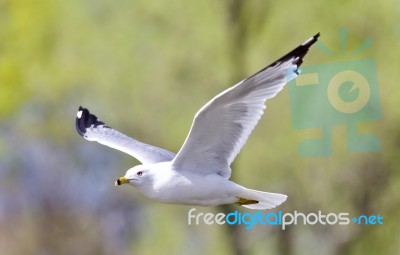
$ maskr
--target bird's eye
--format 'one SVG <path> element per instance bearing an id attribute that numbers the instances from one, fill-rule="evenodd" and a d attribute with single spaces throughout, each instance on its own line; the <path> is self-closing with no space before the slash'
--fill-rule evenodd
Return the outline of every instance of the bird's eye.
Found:
<path id="1" fill-rule="evenodd" d="M 142 171 L 138 171 L 140 172 L 137 172 L 137 176 L 142 176 L 143 172 Z"/>

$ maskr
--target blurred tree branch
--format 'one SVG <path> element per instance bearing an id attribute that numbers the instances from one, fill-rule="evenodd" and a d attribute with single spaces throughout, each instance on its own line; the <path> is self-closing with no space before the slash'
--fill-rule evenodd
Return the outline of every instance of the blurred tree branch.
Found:
<path id="1" fill-rule="evenodd" d="M 227 0 L 227 29 L 229 54 L 231 66 L 231 78 L 232 83 L 242 79 L 244 75 L 244 55 L 246 42 L 248 34 L 247 33 L 247 28 L 244 19 L 244 10 L 243 6 L 247 3 L 245 1 L 237 0 Z M 246 254 L 246 248 L 241 240 L 242 231 L 238 225 L 233 225 L 225 224 L 228 238 L 232 248 L 233 254 L 240 255 Z M 236 210 L 234 205 L 220 205 L 220 209 L 223 213 L 227 214 L 232 211 Z M 234 171 L 232 171 L 232 180 L 234 177 Z M 232 164 L 233 169 L 235 164 Z"/>

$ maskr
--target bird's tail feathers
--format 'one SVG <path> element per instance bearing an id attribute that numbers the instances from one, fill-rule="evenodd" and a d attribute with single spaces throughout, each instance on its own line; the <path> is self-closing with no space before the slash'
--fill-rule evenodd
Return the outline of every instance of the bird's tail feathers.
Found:
<path id="1" fill-rule="evenodd" d="M 287 198 L 287 196 L 283 194 L 275 193 L 264 192 L 245 188 L 238 198 L 237 204 L 238 204 L 247 208 L 252 209 L 262 210 L 269 209 L 273 208 L 283 203 Z"/>

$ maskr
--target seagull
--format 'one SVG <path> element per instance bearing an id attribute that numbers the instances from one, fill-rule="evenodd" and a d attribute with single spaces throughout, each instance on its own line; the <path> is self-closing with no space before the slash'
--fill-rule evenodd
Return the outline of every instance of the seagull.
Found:
<path id="1" fill-rule="evenodd" d="M 299 67 L 309 49 L 318 39 L 319 33 L 263 69 L 222 92 L 213 98 L 196 113 L 190 130 L 183 145 L 177 154 L 161 148 L 135 140 L 108 126 L 85 108 L 79 107 L 76 119 L 76 131 L 87 140 L 96 142 L 131 155 L 142 163 L 129 169 L 123 177 L 116 180 L 115 185 L 130 184 L 146 196 L 163 203 L 202 206 L 214 206 L 222 204 L 237 204 L 250 209 L 264 210 L 273 208 L 284 202 L 288 197 L 283 194 L 265 192 L 246 188 L 230 180 L 231 172 L 230 166 L 245 143 L 264 112 L 266 101 L 275 96 L 283 89 L 285 84 L 296 77 L 300 72 Z"/>

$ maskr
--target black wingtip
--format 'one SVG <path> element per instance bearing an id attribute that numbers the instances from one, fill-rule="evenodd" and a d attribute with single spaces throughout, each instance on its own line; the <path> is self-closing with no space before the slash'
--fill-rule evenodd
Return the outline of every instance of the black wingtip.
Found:
<path id="1" fill-rule="evenodd" d="M 317 34 L 310 38 L 302 44 L 290 52 L 273 63 L 272 65 L 274 65 L 278 63 L 283 62 L 292 58 L 297 58 L 296 62 L 292 62 L 295 64 L 296 64 L 297 68 L 303 63 L 303 59 L 304 57 L 307 53 L 310 47 L 316 42 L 317 42 L 318 38 L 320 35 L 319 31 Z"/>
<path id="2" fill-rule="evenodd" d="M 100 125 L 104 125 L 104 123 L 100 121 L 97 117 L 89 112 L 89 110 L 81 106 L 80 106 L 77 113 L 76 120 L 76 129 L 79 134 L 79 135 L 84 136 L 86 132 L 86 129 L 92 126 L 96 127 Z"/>
<path id="3" fill-rule="evenodd" d="M 296 65 L 296 69 L 293 71 L 297 74 L 299 74 L 299 72 L 297 68 L 303 63 L 303 59 L 306 54 L 311 46 L 317 41 L 319 36 L 320 36 L 320 33 L 317 33 L 317 34 L 310 38 L 302 44 L 285 55 L 264 68 L 253 75 L 248 78 L 250 78 L 262 72 L 268 68 L 269 68 L 289 60 L 294 59 L 292 63 Z"/>
<path id="4" fill-rule="evenodd" d="M 320 35 L 319 31 L 317 34 L 312 37 L 302 44 L 304 46 L 310 45 L 308 46 L 310 46 L 315 43 L 318 39 Z"/>

